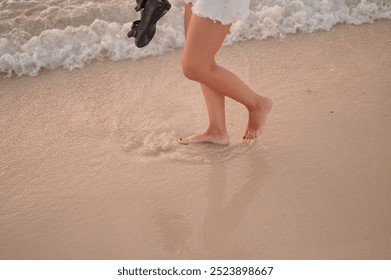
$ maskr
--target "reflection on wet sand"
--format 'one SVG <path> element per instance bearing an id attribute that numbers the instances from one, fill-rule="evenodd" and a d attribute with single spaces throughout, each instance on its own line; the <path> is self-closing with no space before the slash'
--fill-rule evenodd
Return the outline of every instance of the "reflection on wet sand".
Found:
<path id="1" fill-rule="evenodd" d="M 163 251 L 164 256 L 167 252 L 170 254 L 178 255 L 185 251 L 185 252 L 190 250 L 186 243 L 191 233 L 185 217 L 181 211 L 176 211 L 175 206 L 175 202 L 171 201 L 166 198 L 162 199 L 157 197 L 153 201 L 153 205 L 152 220 L 156 225 L 155 229 L 157 232 L 157 238 L 160 239 L 161 248 L 155 248 Z"/>
<path id="2" fill-rule="evenodd" d="M 153 243 L 158 244 L 154 251 L 163 259 L 235 259 L 239 256 L 246 255 L 246 248 L 241 248 L 239 240 L 248 240 L 248 221 L 243 222 L 243 218 L 251 216 L 248 211 L 249 207 L 254 201 L 270 173 L 270 169 L 257 150 L 252 152 L 239 159 L 209 164 L 204 166 L 206 178 L 189 178 L 191 182 L 198 181 L 199 185 L 196 189 L 193 184 L 180 184 L 164 190 L 158 190 L 151 196 L 150 205 L 151 225 L 153 229 Z M 237 174 L 239 164 L 241 165 L 240 170 L 246 170 L 240 174 Z M 247 169 L 243 165 L 247 165 Z"/>
<path id="3" fill-rule="evenodd" d="M 246 229 L 241 227 L 242 219 L 244 215 L 252 215 L 246 211 L 253 201 L 261 189 L 265 181 L 269 174 L 269 169 L 267 165 L 257 153 L 250 153 L 248 156 L 248 170 L 247 174 L 227 174 L 226 163 L 211 166 L 208 185 L 208 200 L 204 224 L 201 229 L 203 238 L 201 247 L 203 252 L 200 257 L 208 259 L 223 258 L 236 259 L 239 254 L 246 249 L 235 246 L 236 242 L 234 242 L 235 234 L 235 230 L 245 235 Z M 234 194 L 229 195 L 227 185 L 231 176 L 240 176 L 243 180 L 243 184 Z M 246 238 L 242 234 L 241 238 Z"/>

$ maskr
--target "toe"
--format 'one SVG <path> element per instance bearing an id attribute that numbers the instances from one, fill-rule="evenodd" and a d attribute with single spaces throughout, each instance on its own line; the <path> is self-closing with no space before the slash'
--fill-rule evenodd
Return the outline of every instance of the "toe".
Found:
<path id="1" fill-rule="evenodd" d="M 256 137 L 256 133 L 257 132 L 253 131 L 251 133 L 251 138 L 253 141 Z"/>
<path id="2" fill-rule="evenodd" d="M 245 135 L 243 137 L 243 142 L 247 142 L 247 141 L 251 140 L 251 136 L 248 130 Z"/>
<path id="3" fill-rule="evenodd" d="M 188 145 L 189 144 L 189 140 L 188 139 L 180 138 L 179 137 L 178 142 L 179 144 L 184 145 Z"/>
<path id="4" fill-rule="evenodd" d="M 249 132 L 249 130 L 247 129 L 243 137 L 243 140 L 248 140 L 250 135 Z"/>

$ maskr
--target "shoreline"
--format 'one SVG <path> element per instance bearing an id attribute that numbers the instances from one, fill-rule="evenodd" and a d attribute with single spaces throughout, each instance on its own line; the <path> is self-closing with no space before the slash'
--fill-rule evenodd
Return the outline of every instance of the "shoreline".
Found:
<path id="1" fill-rule="evenodd" d="M 24 77 L 29 77 L 33 78 L 38 77 L 42 74 L 47 72 L 60 71 L 66 71 L 70 72 L 77 71 L 82 71 L 89 68 L 90 66 L 99 65 L 103 63 L 113 63 L 132 62 L 137 63 L 138 61 L 142 61 L 146 59 L 152 59 L 163 56 L 173 53 L 181 52 L 182 48 L 183 47 L 167 49 L 164 53 L 159 54 L 155 54 L 138 58 L 130 58 L 118 60 L 112 60 L 107 58 L 101 59 L 94 59 L 85 63 L 83 67 L 70 70 L 64 67 L 60 67 L 53 69 L 41 68 L 36 76 L 32 76 L 24 74 L 19 76 L 13 72 L 9 78 L 7 73 L 3 72 L 0 72 L 1 79 L 12 79 Z M 245 44 L 249 42 L 254 42 L 279 41 L 283 41 L 291 37 L 300 36 L 310 36 L 319 33 L 328 33 L 333 32 L 337 29 L 347 27 L 353 27 L 368 26 L 376 24 L 383 24 L 391 21 L 387 19 L 378 19 L 371 23 L 356 24 L 342 23 L 338 23 L 329 30 L 324 30 L 322 29 L 314 31 L 310 33 L 306 33 L 301 31 L 297 31 L 296 33 L 285 34 L 284 37 L 269 37 L 261 40 L 257 39 L 253 39 L 231 43 L 222 47 L 222 49 L 229 48 L 238 44 Z M 130 38 L 128 43 L 132 44 L 133 42 Z M 220 49 L 219 53 L 222 51 Z"/>

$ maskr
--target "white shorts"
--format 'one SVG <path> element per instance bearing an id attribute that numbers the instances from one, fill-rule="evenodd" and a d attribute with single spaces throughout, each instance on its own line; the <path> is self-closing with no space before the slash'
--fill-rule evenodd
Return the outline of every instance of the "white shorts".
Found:
<path id="1" fill-rule="evenodd" d="M 192 12 L 198 16 L 211 19 L 215 21 L 218 21 L 224 25 L 232 23 L 239 19 L 246 19 L 249 15 L 249 10 L 250 0 L 185 0 L 185 3 L 193 3 Z"/>

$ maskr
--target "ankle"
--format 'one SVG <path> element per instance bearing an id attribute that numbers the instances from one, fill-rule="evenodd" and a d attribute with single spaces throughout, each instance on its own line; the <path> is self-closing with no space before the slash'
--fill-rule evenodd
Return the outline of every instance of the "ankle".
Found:
<path id="1" fill-rule="evenodd" d="M 253 102 L 250 105 L 246 106 L 249 112 L 262 110 L 264 106 L 264 98 L 260 96 L 257 96 Z"/>
<path id="2" fill-rule="evenodd" d="M 209 126 L 207 130 L 207 133 L 213 136 L 223 136 L 227 135 L 227 132 L 225 128 L 221 128 L 213 126 Z"/>

